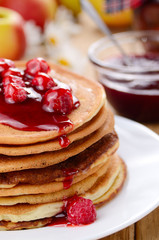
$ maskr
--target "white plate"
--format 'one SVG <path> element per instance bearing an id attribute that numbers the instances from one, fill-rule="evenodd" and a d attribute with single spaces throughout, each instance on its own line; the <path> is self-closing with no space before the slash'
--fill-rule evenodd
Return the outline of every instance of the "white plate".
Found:
<path id="1" fill-rule="evenodd" d="M 154 133 L 142 125 L 130 120 L 120 117 L 116 117 L 116 131 L 118 132 L 120 140 L 120 148 L 118 152 L 121 157 L 125 160 L 128 170 L 128 176 L 124 187 L 117 197 L 97 211 L 98 217 L 95 223 L 87 226 L 79 227 L 45 227 L 40 229 L 16 231 L 4 232 L 0 232 L 0 238 L 7 240 L 45 240 L 49 239 L 68 240 L 74 240 L 97 239 L 109 235 L 122 229 L 128 226 L 142 218 L 156 208 L 159 204 L 159 190 L 158 186 L 159 182 L 159 175 L 158 171 L 159 167 L 159 137 Z"/>

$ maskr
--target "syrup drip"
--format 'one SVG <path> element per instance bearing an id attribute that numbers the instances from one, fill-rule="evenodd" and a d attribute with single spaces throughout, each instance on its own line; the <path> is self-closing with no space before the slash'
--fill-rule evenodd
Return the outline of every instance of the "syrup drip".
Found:
<path id="1" fill-rule="evenodd" d="M 28 97 L 24 102 L 11 104 L 6 103 L 3 93 L 2 84 L 0 86 L 0 123 L 14 128 L 19 130 L 30 131 L 42 131 L 55 130 L 59 132 L 63 132 L 67 127 L 69 127 L 73 128 L 73 124 L 69 118 L 67 116 L 54 113 L 50 112 L 46 112 L 43 108 L 43 103 L 42 99 L 45 93 L 44 91 L 40 91 L 31 87 L 31 81 L 27 80 L 29 81 L 25 81 L 26 86 L 25 88 L 28 93 Z M 76 99 L 73 95 L 74 109 L 78 107 L 80 103 L 79 103 L 78 99 Z M 69 86 L 60 82 L 56 80 L 57 83 L 59 87 L 65 88 L 69 88 Z"/>
<path id="2" fill-rule="evenodd" d="M 66 227 L 71 227 L 76 225 L 71 224 L 67 219 L 67 215 L 65 211 L 61 212 L 63 213 L 58 214 L 52 218 L 52 219 L 51 223 L 46 226 L 52 227 L 51 226 Z"/>
<path id="3" fill-rule="evenodd" d="M 64 182 L 63 180 L 63 185 L 64 189 L 67 189 L 71 187 L 72 185 L 74 175 L 78 173 L 78 170 L 76 169 L 67 169 L 63 170 L 65 177 Z"/>
<path id="4" fill-rule="evenodd" d="M 67 148 L 65 147 L 69 146 L 70 142 L 69 138 L 65 135 L 63 135 L 59 137 L 59 143 L 62 148 Z"/>

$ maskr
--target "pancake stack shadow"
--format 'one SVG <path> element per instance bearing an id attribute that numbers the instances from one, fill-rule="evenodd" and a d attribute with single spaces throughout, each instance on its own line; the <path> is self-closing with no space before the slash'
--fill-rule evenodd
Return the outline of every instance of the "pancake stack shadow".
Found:
<path id="1" fill-rule="evenodd" d="M 70 117 L 74 124 L 74 128 L 65 133 L 71 144 L 63 149 L 59 143 L 59 132 L 48 133 L 48 131 L 36 132 L 26 132 L 17 130 L 0 124 L 1 135 L 0 133 L 0 216 L 0 230 L 8 230 L 25 229 L 45 226 L 52 221 L 52 217 L 61 212 L 63 207 L 63 200 L 76 195 L 91 199 L 97 207 L 112 199 L 119 191 L 122 187 L 126 176 L 126 168 L 124 163 L 116 153 L 119 146 L 119 140 L 114 128 L 114 117 L 107 105 L 106 99 L 103 88 L 99 84 L 87 81 L 88 80 L 63 70 L 53 65 L 54 71 L 52 76 L 70 85 L 75 95 L 81 103 L 80 107 L 73 112 Z"/>

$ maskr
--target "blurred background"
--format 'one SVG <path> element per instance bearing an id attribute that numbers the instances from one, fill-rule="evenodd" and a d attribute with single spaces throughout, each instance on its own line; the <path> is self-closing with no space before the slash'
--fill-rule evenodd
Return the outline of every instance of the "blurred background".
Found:
<path id="1" fill-rule="evenodd" d="M 81 57 L 81 63 L 85 58 L 80 53 L 86 53 L 87 48 L 91 43 L 99 38 L 103 35 L 93 22 L 82 12 L 79 0 L 0 0 L 0 57 L 4 57 L 16 60 L 24 58 L 26 59 L 42 55 L 48 58 L 55 62 L 65 66 L 71 68 L 75 71 L 81 71 L 80 66 L 76 67 L 74 61 L 78 58 L 77 56 Z M 134 29 L 159 29 L 159 2 L 154 0 L 148 1 L 135 0 L 133 1 L 95 0 L 89 0 L 98 12 L 105 23 L 110 27 L 113 32 L 119 32 Z"/>
<path id="2" fill-rule="evenodd" d="M 103 85 L 107 88 L 106 83 L 102 82 L 103 76 L 108 76 L 106 71 L 102 76 L 99 69 L 95 72 L 88 59 L 88 49 L 93 43 L 105 36 L 99 29 L 93 20 L 81 9 L 80 0 L 0 0 L 0 57 L 7 58 L 14 60 L 27 60 L 36 57 L 43 57 L 57 64 L 59 64 L 77 73 L 83 74 L 94 80 L 98 79 Z M 157 30 L 159 30 L 159 0 L 90 0 L 89 1 L 97 11 L 103 21 L 110 29 L 114 33 L 125 33 L 119 41 L 122 46 L 128 55 L 138 56 L 139 52 L 145 58 L 145 54 L 150 53 L 155 54 L 155 58 L 151 56 L 151 62 L 150 66 L 154 66 L 154 61 L 158 67 L 159 61 L 158 55 L 159 51 L 159 35 Z M 143 103 L 138 110 L 139 113 L 127 114 L 129 105 L 134 103 L 134 95 L 127 107 L 125 103 L 130 97 L 126 98 L 123 96 L 123 100 L 118 107 L 114 101 L 118 102 L 118 99 L 114 99 L 106 88 L 109 100 L 114 108 L 118 110 L 123 115 L 139 121 L 144 121 L 146 116 L 150 112 L 143 112 L 141 115 L 141 109 L 150 108 L 157 102 L 151 113 L 156 112 L 156 107 L 159 107 L 159 97 L 154 97 L 154 92 L 149 93 L 145 93 L 144 100 L 139 98 L 135 99 L 137 106 L 139 101 Z M 101 42 L 105 48 L 108 54 L 104 55 L 104 59 L 98 56 L 97 62 L 94 62 L 94 56 L 89 56 L 90 60 L 96 65 L 99 60 L 105 61 L 107 55 L 109 60 L 113 56 L 120 55 L 111 48 L 107 49 L 105 42 Z M 146 90 L 159 90 L 159 71 L 155 69 L 151 72 L 152 67 L 146 71 L 156 76 L 157 71 L 157 79 L 153 87 L 146 84 Z M 143 95 L 145 88 L 142 84 L 133 83 L 133 89 L 137 89 L 139 95 Z M 153 30 L 157 33 L 152 34 L 145 32 L 141 35 L 131 35 L 137 30 Z M 129 73 L 129 77 L 126 76 L 126 81 L 130 76 L 130 69 L 124 67 L 124 72 L 119 69 L 115 69 L 116 63 L 112 67 L 114 71 L 125 74 L 125 70 Z M 136 67 L 132 74 L 131 68 L 131 80 L 136 78 Z M 152 119 L 147 120 L 155 120 L 159 121 L 159 113 L 157 112 Z M 146 98 L 147 95 L 153 95 L 153 99 Z M 139 72 L 143 72 L 143 65 L 141 71 L 137 71 L 139 78 Z M 125 92 L 129 92 L 130 88 L 129 86 Z M 150 101 L 152 103 L 147 107 L 147 105 Z M 141 64 L 142 60 L 136 64 Z M 103 72 L 103 67 L 99 67 Z M 119 94 L 115 92 L 115 97 Z M 97 54 L 92 51 L 91 54 Z"/>

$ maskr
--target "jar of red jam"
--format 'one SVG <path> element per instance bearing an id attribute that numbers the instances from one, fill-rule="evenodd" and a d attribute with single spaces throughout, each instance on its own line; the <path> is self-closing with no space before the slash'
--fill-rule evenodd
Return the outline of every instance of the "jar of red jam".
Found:
<path id="1" fill-rule="evenodd" d="M 106 37 L 93 44 L 89 49 L 89 58 L 94 65 L 97 71 L 98 80 L 102 83 L 106 91 L 107 97 L 112 106 L 123 116 L 136 120 L 136 121 L 149 122 L 159 121 L 159 53 L 151 50 L 151 41 L 148 40 L 153 37 L 155 43 L 159 45 L 159 31 L 140 31 L 138 32 L 128 32 L 117 34 L 115 36 L 126 53 L 129 60 L 128 62 L 119 52 L 110 40 Z"/>

